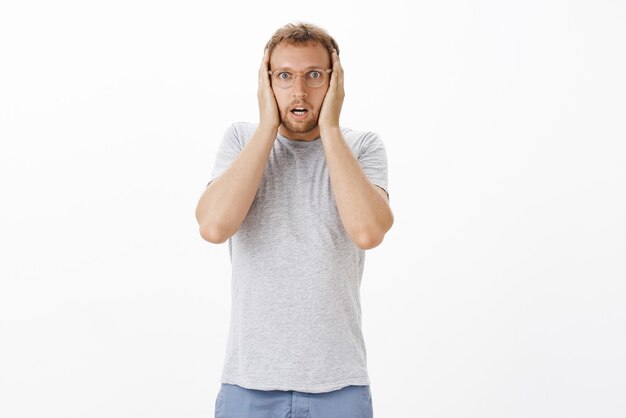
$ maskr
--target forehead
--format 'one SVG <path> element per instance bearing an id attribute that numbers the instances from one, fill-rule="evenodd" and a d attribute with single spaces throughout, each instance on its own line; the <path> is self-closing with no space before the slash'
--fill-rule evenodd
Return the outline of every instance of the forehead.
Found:
<path id="1" fill-rule="evenodd" d="M 328 52 L 320 43 L 314 42 L 298 45 L 287 44 L 283 42 L 275 47 L 270 58 L 270 64 L 271 68 L 289 68 L 298 71 L 305 70 L 311 68 L 330 68 L 330 60 Z"/>

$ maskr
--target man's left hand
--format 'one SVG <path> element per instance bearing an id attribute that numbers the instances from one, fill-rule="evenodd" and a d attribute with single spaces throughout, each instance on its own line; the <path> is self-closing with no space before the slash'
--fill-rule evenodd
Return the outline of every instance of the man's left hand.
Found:
<path id="1" fill-rule="evenodd" d="M 333 70 L 331 74 L 330 84 L 325 96 L 320 113 L 318 123 L 321 130 L 328 128 L 339 128 L 339 118 L 345 94 L 344 89 L 344 75 L 337 52 L 333 48 L 332 58 Z"/>

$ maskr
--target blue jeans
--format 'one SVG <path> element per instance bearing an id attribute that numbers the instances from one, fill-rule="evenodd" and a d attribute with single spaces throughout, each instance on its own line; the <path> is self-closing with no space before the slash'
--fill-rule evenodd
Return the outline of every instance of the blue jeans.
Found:
<path id="1" fill-rule="evenodd" d="M 322 393 L 312 393 L 274 390 L 268 391 L 248 389 L 235 385 L 222 383 L 215 404 L 215 418 L 373 418 L 373 411 L 371 394 L 369 385 L 363 386 L 347 386 L 338 390 Z"/>

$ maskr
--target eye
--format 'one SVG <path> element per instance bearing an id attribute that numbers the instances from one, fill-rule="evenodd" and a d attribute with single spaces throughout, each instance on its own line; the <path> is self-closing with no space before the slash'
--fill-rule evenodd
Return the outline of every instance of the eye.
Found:
<path id="1" fill-rule="evenodd" d="M 278 78 L 282 80 L 288 80 L 291 76 L 291 74 L 287 72 L 279 72 L 277 75 Z"/>
<path id="2" fill-rule="evenodd" d="M 322 75 L 319 71 L 315 70 L 309 72 L 309 78 L 313 79 L 317 79 L 321 77 L 322 77 Z"/>

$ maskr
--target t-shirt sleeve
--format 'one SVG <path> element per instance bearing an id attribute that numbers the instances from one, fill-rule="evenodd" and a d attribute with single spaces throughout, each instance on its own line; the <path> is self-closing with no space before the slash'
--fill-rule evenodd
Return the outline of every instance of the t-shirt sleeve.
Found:
<path id="1" fill-rule="evenodd" d="M 225 132 L 219 145 L 210 176 L 210 178 L 207 185 L 220 176 L 229 168 L 232 163 L 238 156 L 243 148 L 241 143 L 239 137 L 235 124 L 232 124 Z"/>
<path id="2" fill-rule="evenodd" d="M 377 133 L 371 133 L 366 134 L 362 142 L 358 156 L 358 160 L 364 173 L 373 184 L 384 189 L 389 199 L 388 178 L 388 169 L 386 152 L 384 144 Z"/>

